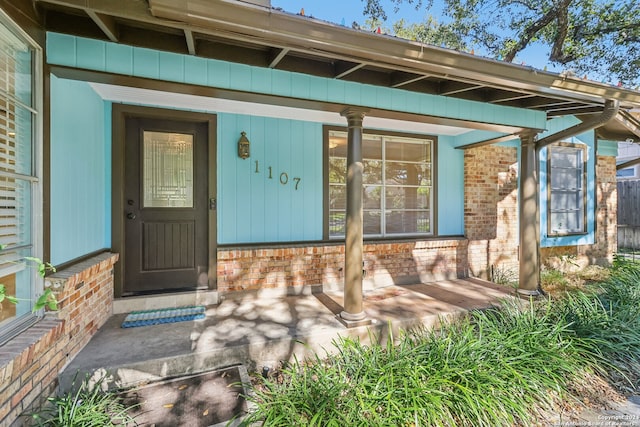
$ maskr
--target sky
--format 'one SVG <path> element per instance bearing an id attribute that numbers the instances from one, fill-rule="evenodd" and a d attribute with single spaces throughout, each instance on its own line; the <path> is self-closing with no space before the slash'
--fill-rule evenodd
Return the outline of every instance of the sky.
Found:
<path id="1" fill-rule="evenodd" d="M 365 17 L 363 16 L 364 2 L 360 0 L 271 0 L 272 7 L 279 7 L 288 12 L 295 13 L 299 13 L 304 7 L 305 15 L 339 24 L 344 20 L 348 27 L 354 21 L 361 23 L 365 22 Z M 402 18 L 410 22 L 419 22 L 423 17 L 423 13 L 417 11 L 411 6 L 403 5 L 398 14 L 393 13 L 393 7 L 390 1 L 384 1 L 389 4 L 386 10 L 390 24 Z"/>
<path id="2" fill-rule="evenodd" d="M 366 19 L 363 15 L 364 5 L 363 0 L 270 0 L 273 8 L 282 8 L 285 12 L 298 13 L 304 8 L 305 15 L 335 23 L 340 24 L 344 21 L 345 25 L 350 27 L 352 22 L 364 23 Z M 394 13 L 394 4 L 389 0 L 384 0 L 382 4 L 386 4 L 385 10 L 389 19 L 385 25 L 390 28 L 394 22 L 403 19 L 408 23 L 414 23 L 421 22 L 426 15 L 424 10 L 416 11 L 412 5 L 402 4 L 398 13 Z M 523 62 L 538 69 L 543 69 L 546 65 L 549 71 L 554 72 L 563 71 L 547 63 L 547 56 L 542 46 L 533 46 L 519 54 L 514 62 L 519 64 Z M 439 14 L 438 5 L 443 3 L 435 0 L 433 13 L 436 18 Z"/>

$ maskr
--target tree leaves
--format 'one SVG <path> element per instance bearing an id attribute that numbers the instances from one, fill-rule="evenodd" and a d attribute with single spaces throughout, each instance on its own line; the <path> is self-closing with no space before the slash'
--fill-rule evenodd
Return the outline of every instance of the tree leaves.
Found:
<path id="1" fill-rule="evenodd" d="M 433 1 L 423 2 L 412 0 L 391 0 L 395 11 L 403 2 L 428 12 L 424 22 L 409 24 L 401 20 L 392 27 L 397 36 L 459 50 L 477 49 L 484 55 L 507 61 L 521 61 L 518 55 L 528 55 L 527 49 L 536 45 L 543 46 L 549 64 L 571 69 L 579 75 L 586 74 L 592 79 L 615 83 L 619 81 L 631 86 L 640 83 L 640 4 L 635 0 L 444 0 L 443 16 L 435 17 L 432 13 Z M 387 16 L 380 0 L 363 0 L 365 4 L 364 15 L 372 18 L 386 20 Z"/>
<path id="2" fill-rule="evenodd" d="M 362 0 L 365 4 L 365 8 L 363 14 L 370 17 L 373 20 L 379 20 L 386 21 L 388 17 L 384 8 L 381 4 L 382 0 Z M 414 6 L 416 10 L 420 9 L 423 5 L 429 10 L 433 4 L 433 0 L 427 0 L 423 2 L 423 0 L 388 0 L 393 4 L 394 12 L 398 11 L 401 4 L 404 3 L 410 4 Z"/>

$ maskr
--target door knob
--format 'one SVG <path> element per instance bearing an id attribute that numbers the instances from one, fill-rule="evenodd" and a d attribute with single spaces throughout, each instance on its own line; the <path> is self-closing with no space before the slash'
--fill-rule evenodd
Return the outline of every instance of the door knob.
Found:
<path id="1" fill-rule="evenodd" d="M 136 215 L 134 213 L 130 212 L 126 214 L 127 218 L 132 220 L 136 218 Z"/>

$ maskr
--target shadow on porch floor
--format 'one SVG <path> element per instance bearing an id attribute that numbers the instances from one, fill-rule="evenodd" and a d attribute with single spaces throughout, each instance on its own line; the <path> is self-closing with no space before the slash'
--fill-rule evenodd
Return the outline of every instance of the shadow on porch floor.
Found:
<path id="1" fill-rule="evenodd" d="M 243 363 L 249 371 L 276 367 L 280 362 L 334 350 L 332 342 L 339 336 L 356 336 L 367 342 L 372 335 L 383 342 L 389 336 L 389 325 L 395 330 L 420 325 L 432 326 L 440 316 L 449 316 L 469 310 L 486 308 L 514 295 L 513 289 L 477 279 L 469 278 L 430 283 L 387 287 L 365 292 L 364 306 L 371 325 L 347 329 L 336 318 L 342 307 L 342 292 L 332 292 L 310 295 L 265 298 L 256 293 L 228 294 L 219 305 L 207 307 L 206 318 L 201 320 L 124 329 L 120 326 L 126 314 L 113 315 L 87 345 L 65 369 L 60 378 L 61 389 L 68 389 L 75 375 L 91 374 L 96 378 L 106 375 L 118 387 L 127 387 L 160 379 L 195 373 Z"/>

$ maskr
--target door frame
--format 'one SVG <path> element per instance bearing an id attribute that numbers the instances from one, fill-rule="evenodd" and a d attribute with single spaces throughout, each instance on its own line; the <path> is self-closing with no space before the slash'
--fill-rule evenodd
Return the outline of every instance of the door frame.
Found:
<path id="1" fill-rule="evenodd" d="M 111 181 L 112 187 L 111 196 L 111 245 L 114 252 L 119 253 L 119 262 L 114 265 L 114 298 L 122 298 L 124 281 L 124 266 L 126 259 L 124 214 L 125 210 L 124 189 L 125 181 L 124 177 L 125 135 L 125 127 L 127 118 L 141 118 L 173 120 L 200 123 L 205 123 L 208 128 L 207 136 L 208 146 L 208 199 L 217 199 L 216 155 L 217 141 L 217 116 L 213 114 L 122 104 L 114 104 L 112 106 L 112 149 L 111 168 L 112 176 Z M 208 209 L 208 290 L 217 290 L 217 209 Z"/>

